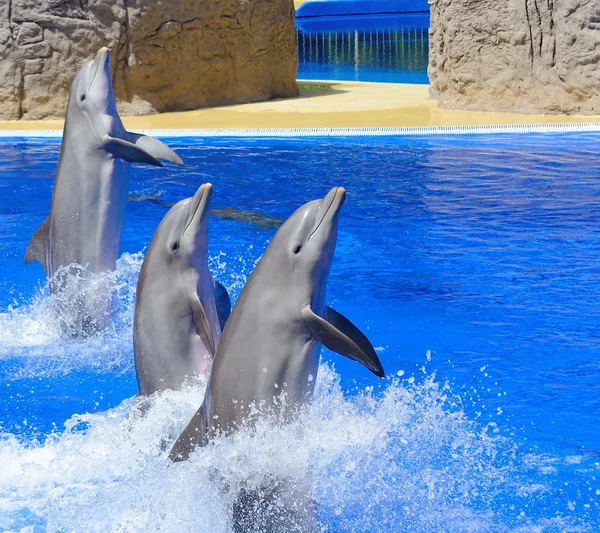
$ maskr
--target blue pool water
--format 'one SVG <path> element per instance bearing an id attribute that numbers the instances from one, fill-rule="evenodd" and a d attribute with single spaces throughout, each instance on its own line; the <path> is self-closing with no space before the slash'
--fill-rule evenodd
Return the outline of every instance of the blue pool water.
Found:
<path id="1" fill-rule="evenodd" d="M 143 417 L 139 413 L 132 353 L 131 326 L 136 281 L 145 248 L 167 207 L 150 200 L 129 201 L 115 286 L 114 325 L 100 337 L 78 341 L 61 339 L 49 312 L 53 302 L 46 289 L 41 267 L 21 262 L 28 239 L 47 214 L 59 145 L 58 139 L 0 140 L 0 496 L 0 531 L 227 531 L 231 497 L 210 473 L 218 470 L 231 485 L 280 475 L 295 476 L 314 487 L 323 531 L 500 532 L 592 532 L 600 530 L 600 242 L 599 133 L 356 138 L 234 139 L 168 139 L 186 162 L 186 168 L 133 168 L 131 194 L 173 202 L 192 194 L 202 181 L 214 183 L 213 207 L 258 212 L 271 219 L 284 218 L 303 202 L 323 196 L 334 184 L 348 190 L 328 292 L 328 301 L 365 331 L 378 352 L 389 378 L 380 381 L 359 365 L 324 351 L 314 403 L 293 428 L 259 427 L 253 439 L 242 432 L 200 452 L 187 462 L 170 466 L 165 451 L 202 400 L 201 388 L 156 396 Z M 274 231 L 242 221 L 210 218 L 211 267 L 235 298 Z"/>
<path id="2" fill-rule="evenodd" d="M 382 15 L 343 17 L 322 17 L 303 19 L 297 19 L 297 40 L 299 61 L 297 79 L 341 80 L 428 84 L 427 68 L 428 64 L 428 36 L 429 16 L 420 14 L 406 14 L 398 15 L 388 14 Z"/>

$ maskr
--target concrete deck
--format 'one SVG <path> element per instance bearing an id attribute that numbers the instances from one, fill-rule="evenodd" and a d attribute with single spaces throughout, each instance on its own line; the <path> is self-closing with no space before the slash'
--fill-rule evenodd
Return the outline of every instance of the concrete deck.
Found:
<path id="1" fill-rule="evenodd" d="M 314 89 L 301 91 L 301 96 L 297 98 L 214 108 L 208 108 L 195 111 L 123 118 L 127 129 L 244 129 L 289 128 L 454 126 L 561 123 L 600 122 L 600 116 L 542 115 L 443 110 L 437 108 L 437 101 L 429 98 L 427 85 L 346 82 L 330 82 L 333 89 L 326 91 Z M 0 121 L 0 130 L 48 130 L 63 129 L 63 120 L 41 121 Z M 304 85 L 316 82 L 299 82 Z"/>

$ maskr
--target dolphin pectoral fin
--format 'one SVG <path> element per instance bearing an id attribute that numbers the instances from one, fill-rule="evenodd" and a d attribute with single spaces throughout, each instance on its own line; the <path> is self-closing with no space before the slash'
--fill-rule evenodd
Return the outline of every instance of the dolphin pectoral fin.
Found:
<path id="1" fill-rule="evenodd" d="M 169 147 L 161 141 L 155 138 L 141 134 L 126 132 L 132 141 L 136 146 L 140 147 L 156 159 L 163 159 L 182 166 L 184 164 L 181 158 Z"/>
<path id="2" fill-rule="evenodd" d="M 164 166 L 159 161 L 145 150 L 137 145 L 125 140 L 106 135 L 104 139 L 103 147 L 116 158 L 120 158 L 129 162 L 137 162 L 150 164 L 156 166 Z"/>
<path id="3" fill-rule="evenodd" d="M 325 307 L 324 317 L 319 316 L 313 312 L 308 304 L 301 310 L 301 316 L 304 322 L 316 339 L 329 349 L 347 357 L 362 364 L 380 378 L 385 376 L 384 371 L 380 361 L 371 343 L 361 331 L 345 317 L 330 307 Z"/>
<path id="4" fill-rule="evenodd" d="M 169 459 L 173 462 L 179 462 L 187 460 L 192 452 L 198 447 L 204 447 L 208 443 L 207 430 L 205 419 L 203 406 L 201 406 L 173 445 L 169 454 Z"/>
<path id="5" fill-rule="evenodd" d="M 50 221 L 48 216 L 43 222 L 33 235 L 28 244 L 24 258 L 24 261 L 27 265 L 33 261 L 38 261 L 43 266 L 46 271 L 46 264 L 47 266 L 46 257 L 47 243 L 49 236 L 49 231 Z"/>
<path id="6" fill-rule="evenodd" d="M 213 279 L 214 285 L 214 293 L 217 312 L 218 317 L 221 329 L 222 332 L 224 328 L 231 311 L 231 301 L 227 289 L 221 284 L 217 281 Z"/>
<path id="7" fill-rule="evenodd" d="M 216 351 L 214 339 L 208 318 L 203 306 L 195 292 L 190 299 L 190 304 L 193 314 L 196 331 L 208 349 L 212 357 L 214 357 Z"/>

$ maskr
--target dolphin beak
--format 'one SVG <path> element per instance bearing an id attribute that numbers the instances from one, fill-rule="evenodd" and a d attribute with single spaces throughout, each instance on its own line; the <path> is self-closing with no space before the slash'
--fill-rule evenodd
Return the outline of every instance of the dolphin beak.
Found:
<path id="1" fill-rule="evenodd" d="M 323 199 L 319 207 L 319 211 L 323 210 L 322 215 L 316 226 L 319 226 L 329 214 L 332 220 L 338 213 L 345 200 L 346 192 L 343 187 L 333 187 Z"/>
<path id="2" fill-rule="evenodd" d="M 332 193 L 335 190 L 334 196 L 331 207 L 334 209 L 334 214 L 338 213 L 345 200 L 346 196 L 346 191 L 344 187 L 338 187 L 332 189 L 328 195 Z"/>
<path id="3" fill-rule="evenodd" d="M 316 233 L 324 221 L 327 219 L 331 222 L 337 217 L 345 200 L 346 192 L 343 187 L 334 187 L 329 192 L 321 201 L 318 208 L 317 217 L 315 228 L 309 237 L 308 240 Z"/>
<path id="4" fill-rule="evenodd" d="M 94 75 L 90 82 L 90 86 L 92 85 L 98 73 L 99 72 L 104 70 L 110 57 L 109 50 L 107 47 L 101 47 L 98 51 L 95 57 L 94 62 L 95 68 Z"/>
<path id="5" fill-rule="evenodd" d="M 94 60 L 98 63 L 104 63 L 109 54 L 109 49 L 106 47 L 101 47 L 98 51 Z"/>
<path id="6" fill-rule="evenodd" d="M 188 212 L 188 222 L 184 231 L 185 234 L 191 227 L 195 233 L 201 222 L 208 213 L 208 208 L 212 194 L 213 189 L 211 183 L 205 183 L 199 187 L 189 203 Z"/>

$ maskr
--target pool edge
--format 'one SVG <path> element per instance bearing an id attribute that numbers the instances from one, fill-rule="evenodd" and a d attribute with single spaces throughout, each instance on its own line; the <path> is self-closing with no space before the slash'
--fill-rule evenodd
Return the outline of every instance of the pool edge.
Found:
<path id="1" fill-rule="evenodd" d="M 600 122 L 584 122 L 580 123 L 526 124 L 466 126 L 427 126 L 405 127 L 341 128 L 288 128 L 256 129 L 135 129 L 136 132 L 159 137 L 292 137 L 350 137 L 361 136 L 452 135 L 534 133 L 569 133 L 596 132 L 600 131 Z M 62 138 L 62 130 L 0 130 L 0 138 Z"/>

